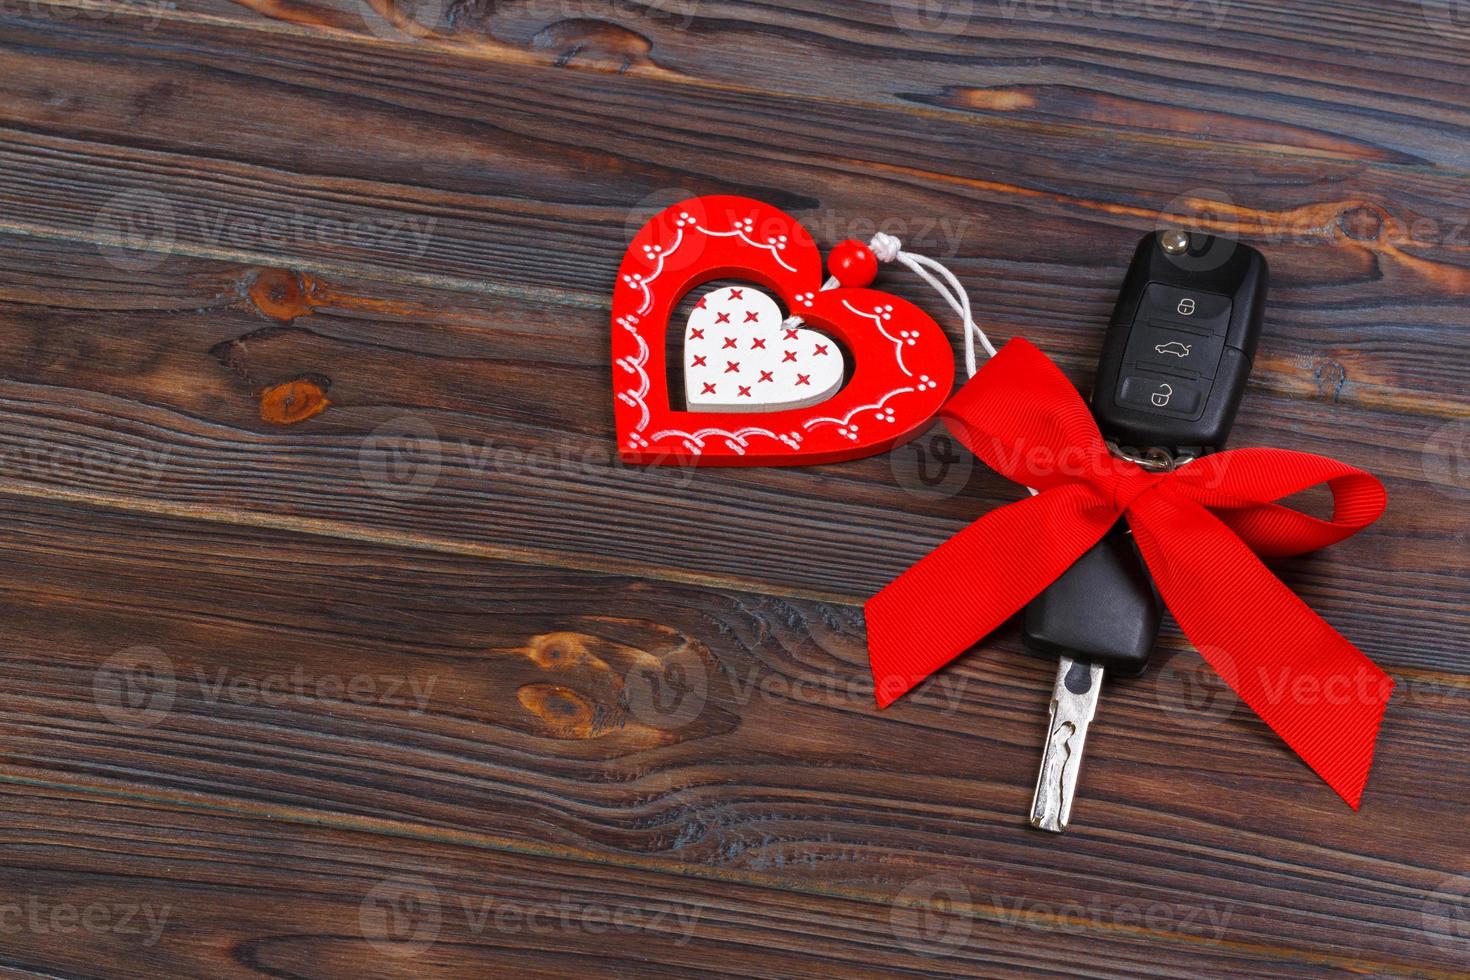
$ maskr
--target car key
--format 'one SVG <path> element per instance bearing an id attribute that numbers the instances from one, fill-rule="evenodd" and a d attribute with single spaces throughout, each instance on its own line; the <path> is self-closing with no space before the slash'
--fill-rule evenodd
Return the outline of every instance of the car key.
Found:
<path id="1" fill-rule="evenodd" d="M 1137 247 L 1108 327 L 1090 404 L 1100 429 L 1115 454 L 1154 470 L 1170 469 L 1224 447 L 1243 393 L 1261 328 L 1268 276 L 1265 260 L 1257 250 L 1225 238 L 1174 230 L 1147 235 Z M 1125 524 L 1123 520 L 1025 609 L 1022 639 L 1029 650 L 1059 657 L 1046 739 L 1029 821 L 1034 827 L 1060 833 L 1068 824 L 1089 723 L 1094 719 L 1105 672 L 1136 676 L 1145 670 L 1161 621 L 1163 606 Z"/>

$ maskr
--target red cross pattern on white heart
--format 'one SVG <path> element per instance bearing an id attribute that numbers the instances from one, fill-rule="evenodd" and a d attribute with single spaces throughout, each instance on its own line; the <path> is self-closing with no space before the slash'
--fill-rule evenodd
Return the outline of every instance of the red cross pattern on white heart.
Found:
<path id="1" fill-rule="evenodd" d="M 777 302 L 750 285 L 718 288 L 703 295 L 689 316 L 684 347 L 684 375 L 687 407 L 693 411 L 762 412 L 811 406 L 826 400 L 842 389 L 845 361 L 841 348 L 832 339 L 816 331 L 785 325 Z"/>

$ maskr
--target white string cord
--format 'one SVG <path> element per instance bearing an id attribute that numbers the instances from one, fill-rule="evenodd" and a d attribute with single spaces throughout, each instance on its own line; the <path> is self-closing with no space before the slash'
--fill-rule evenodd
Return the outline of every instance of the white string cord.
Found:
<path id="1" fill-rule="evenodd" d="M 939 293 L 962 320 L 966 368 L 969 376 L 973 377 L 978 368 L 975 346 L 977 339 L 988 356 L 995 356 L 996 350 L 984 331 L 974 320 L 968 293 L 954 274 L 940 262 L 922 255 L 903 251 L 901 240 L 891 235 L 879 233 L 872 238 L 869 246 L 879 261 L 887 263 L 896 261 L 910 269 Z M 933 273 L 938 273 L 944 280 L 936 279 Z"/>
<path id="2" fill-rule="evenodd" d="M 940 262 L 918 254 L 903 251 L 901 240 L 885 233 L 877 233 L 868 245 L 880 262 L 889 263 L 896 261 L 912 270 L 940 294 L 963 322 L 965 363 L 968 375 L 973 378 L 978 369 L 976 349 L 976 340 L 990 358 L 996 354 L 996 349 L 984 331 L 974 320 L 968 294 L 956 276 Z M 832 288 L 839 284 L 835 278 L 828 280 L 823 289 Z M 1034 496 L 1039 492 L 1034 488 L 1027 487 L 1028 492 Z M 943 280 L 938 279 L 931 273 L 938 273 Z"/>
<path id="3" fill-rule="evenodd" d="M 869 247 L 880 262 L 889 263 L 896 261 L 910 269 L 939 293 L 962 321 L 966 370 L 971 378 L 978 370 L 976 347 L 977 340 L 988 356 L 996 355 L 996 349 L 982 328 L 975 322 L 968 294 L 956 276 L 940 262 L 918 254 L 902 251 L 902 241 L 894 236 L 879 232 L 870 240 Z M 783 325 L 787 327 L 798 327 L 804 323 L 801 317 L 793 315 L 787 318 Z M 842 285 L 835 277 L 830 277 L 822 286 L 823 292 Z M 937 279 L 933 273 L 937 273 L 943 280 Z"/>
<path id="4" fill-rule="evenodd" d="M 880 262 L 889 263 L 896 261 L 910 269 L 939 293 L 962 320 L 966 369 L 969 377 L 973 378 L 978 369 L 976 346 L 977 339 L 989 358 L 996 354 L 996 349 L 982 328 L 975 322 L 968 294 L 956 276 L 940 262 L 918 254 L 903 251 L 901 240 L 894 236 L 879 232 L 870 240 L 869 247 Z M 793 315 L 784 320 L 784 327 L 800 327 L 804 322 L 801 317 Z M 842 285 L 836 277 L 830 277 L 821 287 L 824 292 Z M 1040 491 L 1027 486 L 1028 492 L 1034 496 Z"/>

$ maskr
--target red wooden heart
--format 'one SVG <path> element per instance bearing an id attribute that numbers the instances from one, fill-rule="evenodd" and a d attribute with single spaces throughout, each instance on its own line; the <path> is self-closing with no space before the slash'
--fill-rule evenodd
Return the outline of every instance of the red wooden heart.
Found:
<path id="1" fill-rule="evenodd" d="M 907 301 L 876 290 L 855 288 L 822 289 L 822 259 L 813 239 L 793 217 L 758 201 L 734 196 L 707 196 L 674 205 L 653 218 L 635 237 L 620 267 L 612 308 L 615 413 L 621 457 L 627 462 L 717 465 L 791 465 L 830 462 L 876 454 L 914 435 L 939 410 L 954 382 L 954 357 L 945 334 L 929 316 Z M 814 406 L 765 412 L 673 411 L 669 400 L 666 336 L 670 318 L 683 295 L 715 278 L 750 281 L 772 292 L 809 329 L 818 330 L 842 342 L 855 363 L 848 383 L 829 399 Z"/>

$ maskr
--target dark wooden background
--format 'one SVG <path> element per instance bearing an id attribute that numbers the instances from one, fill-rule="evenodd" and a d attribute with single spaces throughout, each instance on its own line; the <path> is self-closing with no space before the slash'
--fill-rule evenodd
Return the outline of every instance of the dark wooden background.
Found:
<path id="1" fill-rule="evenodd" d="M 1452 0 L 1157 1 L 473 0 L 390 7 L 391 0 L 5 0 L 0 23 L 0 966 L 55 976 L 927 975 L 1470 974 L 1470 668 L 1466 506 L 1470 493 L 1470 16 Z M 1393 503 L 1377 526 L 1326 553 L 1276 565 L 1289 584 L 1398 679 L 1362 812 L 1350 811 L 1244 708 L 1232 706 L 1172 628 L 1149 675 L 1105 692 L 1072 829 L 1061 839 L 1025 828 L 1052 672 L 1006 631 L 887 713 L 872 706 L 860 603 L 909 563 L 1018 488 L 947 456 L 937 437 L 866 461 L 804 470 L 637 471 L 613 463 L 607 312 L 614 267 L 642 219 L 683 196 L 719 191 L 759 196 L 805 219 L 823 247 L 880 226 L 955 267 L 998 339 L 1025 332 L 1085 385 L 1122 271 L 1138 237 L 1171 219 L 1242 238 L 1266 250 L 1275 273 L 1267 327 L 1235 440 L 1330 454 L 1382 475 Z M 936 299 L 899 270 L 883 281 L 955 327 Z"/>

